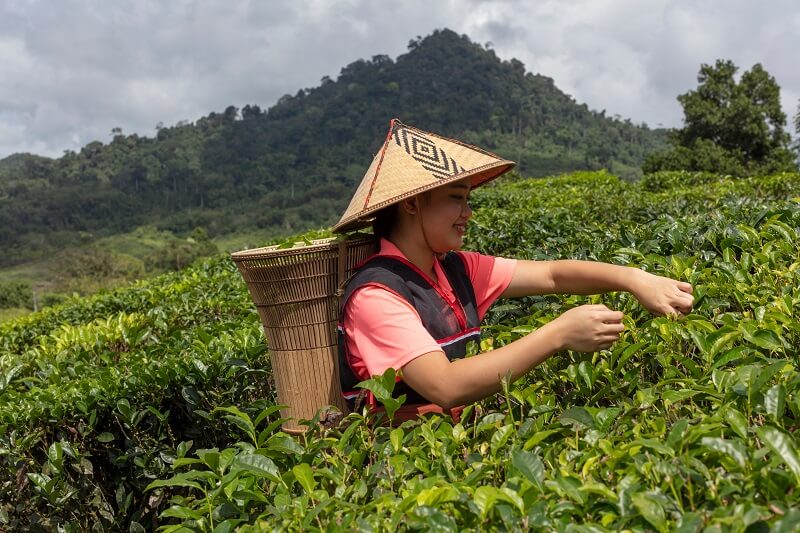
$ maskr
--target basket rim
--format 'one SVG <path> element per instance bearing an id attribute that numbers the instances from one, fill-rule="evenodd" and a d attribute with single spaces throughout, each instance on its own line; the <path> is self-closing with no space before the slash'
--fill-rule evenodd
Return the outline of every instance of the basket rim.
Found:
<path id="1" fill-rule="evenodd" d="M 297 255 L 336 249 L 342 241 L 341 235 L 331 237 L 311 240 L 311 244 L 299 241 L 294 243 L 292 247 L 288 248 L 275 245 L 244 250 L 230 253 L 232 260 L 236 262 L 248 260 L 271 258 L 292 255 Z M 347 245 L 364 243 L 374 240 L 373 234 L 355 234 L 357 235 L 347 236 L 345 240 Z"/>

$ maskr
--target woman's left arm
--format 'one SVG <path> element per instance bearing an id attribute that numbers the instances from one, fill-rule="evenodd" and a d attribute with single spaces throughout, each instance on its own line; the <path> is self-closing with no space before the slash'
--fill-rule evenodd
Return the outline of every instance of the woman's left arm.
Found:
<path id="1" fill-rule="evenodd" d="M 621 266 L 598 262 L 571 260 L 545 261 L 534 261 L 518 260 L 511 282 L 500 297 L 515 297 L 540 294 L 578 294 L 585 295 L 616 291 L 627 291 L 632 293 L 644 307 L 654 314 L 685 314 L 690 312 L 693 303 L 692 286 L 687 283 L 652 274 L 637 268 Z"/>

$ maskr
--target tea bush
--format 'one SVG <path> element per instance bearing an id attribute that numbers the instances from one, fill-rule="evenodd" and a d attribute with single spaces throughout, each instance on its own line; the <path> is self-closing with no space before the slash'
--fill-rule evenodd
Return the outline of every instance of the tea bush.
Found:
<path id="1" fill-rule="evenodd" d="M 695 289 L 695 311 L 684 318 L 652 317 L 626 292 L 589 297 L 543 296 L 499 302 L 487 315 L 481 346 L 488 350 L 519 338 L 573 306 L 598 301 L 625 312 L 626 332 L 611 350 L 590 354 L 560 352 L 494 398 L 467 407 L 460 423 L 437 415 L 391 427 L 353 412 L 332 428 L 311 421 L 308 433 L 296 438 L 284 434 L 269 383 L 269 362 L 257 317 L 239 275 L 225 257 L 149 282 L 29 315 L 0 328 L 0 524 L 7 528 L 138 531 L 158 527 L 165 531 L 366 530 L 751 531 L 793 531 L 800 527 L 800 455 L 796 434 L 800 417 L 800 256 L 800 174 L 734 180 L 705 174 L 661 173 L 630 185 L 606 173 L 578 173 L 557 178 L 500 183 L 474 191 L 475 216 L 467 237 L 470 247 L 490 254 L 534 259 L 587 258 L 634 266 L 691 282 Z M 380 397 L 394 386 L 391 374 L 366 383 Z"/>

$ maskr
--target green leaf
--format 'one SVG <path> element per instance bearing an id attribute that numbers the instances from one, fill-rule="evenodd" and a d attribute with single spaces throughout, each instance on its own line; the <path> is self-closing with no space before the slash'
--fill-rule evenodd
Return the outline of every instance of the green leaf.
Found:
<path id="1" fill-rule="evenodd" d="M 723 349 L 741 336 L 741 332 L 737 329 L 731 326 L 723 326 L 718 330 L 706 336 L 705 341 L 708 347 L 706 354 L 706 361 L 712 361 Z"/>
<path id="2" fill-rule="evenodd" d="M 583 380 L 587 387 L 587 388 L 591 388 L 594 382 L 594 370 L 592 365 L 587 361 L 581 361 L 578 366 L 578 374 Z"/>
<path id="3" fill-rule="evenodd" d="M 751 353 L 752 349 L 744 346 L 737 346 L 727 352 L 722 356 L 714 360 L 711 369 L 717 369 L 733 361 L 743 358 Z"/>
<path id="4" fill-rule="evenodd" d="M 645 493 L 640 492 L 632 495 L 631 501 L 642 517 L 659 531 L 666 531 L 667 527 L 665 511 L 661 503 Z"/>
<path id="5" fill-rule="evenodd" d="M 63 460 L 63 448 L 61 442 L 53 442 L 50 446 L 48 450 L 48 462 L 58 471 L 62 470 Z"/>
<path id="6" fill-rule="evenodd" d="M 203 519 L 204 515 L 186 507 L 174 505 L 161 513 L 160 517 L 173 518 L 177 518 L 187 520 L 199 520 Z"/>
<path id="7" fill-rule="evenodd" d="M 223 521 L 217 524 L 211 533 L 230 533 L 235 531 L 237 525 L 238 525 L 246 521 L 240 518 L 231 518 Z"/>
<path id="8" fill-rule="evenodd" d="M 657 452 L 671 457 L 675 457 L 675 451 L 670 447 L 663 443 L 659 440 L 650 438 L 639 438 L 623 446 L 624 449 L 629 450 L 633 449 L 634 450 L 639 447 L 645 447 Z"/>
<path id="9" fill-rule="evenodd" d="M 771 382 L 775 375 L 782 371 L 783 368 L 787 365 L 787 361 L 778 361 L 766 367 L 757 369 L 752 373 L 748 389 L 751 401 L 753 401 L 754 397 L 763 390 L 763 388 Z"/>
<path id="10" fill-rule="evenodd" d="M 305 453 L 303 447 L 298 444 L 297 440 L 283 433 L 276 433 L 269 438 L 264 449 L 271 451 L 276 451 L 282 454 L 290 454 L 295 455 Z"/>
<path id="11" fill-rule="evenodd" d="M 612 407 L 610 408 L 597 408 L 593 415 L 593 418 L 597 429 L 601 431 L 607 431 L 608 429 L 617 419 L 622 410 L 616 407 Z"/>
<path id="12" fill-rule="evenodd" d="M 631 357 L 641 349 L 647 346 L 647 342 L 639 342 L 628 346 L 624 349 L 619 357 L 611 366 L 619 372 L 624 374 L 627 370 L 625 364 Z"/>
<path id="13" fill-rule="evenodd" d="M 188 473 L 180 473 L 168 479 L 162 480 L 156 480 L 150 483 L 145 489 L 145 491 L 160 487 L 187 487 L 202 490 L 202 486 L 192 479 L 188 479 Z"/>
<path id="14" fill-rule="evenodd" d="M 685 512 L 679 517 L 677 525 L 676 523 L 675 533 L 696 533 L 702 530 L 703 521 L 699 513 L 691 512 Z"/>
<path id="15" fill-rule="evenodd" d="M 571 425 L 586 429 L 593 429 L 595 425 L 591 415 L 584 407 L 572 407 L 565 410 L 559 417 L 559 421 L 566 426 Z"/>
<path id="16" fill-rule="evenodd" d="M 696 395 L 700 393 L 700 391 L 688 389 L 675 390 L 670 389 L 666 390 L 662 393 L 662 399 L 667 402 L 674 403 L 687 399 L 691 398 Z"/>
<path id="17" fill-rule="evenodd" d="M 731 427 L 741 438 L 746 440 L 748 437 L 748 424 L 747 420 L 742 413 L 735 409 L 734 407 L 729 406 L 724 409 L 724 418 L 731 426 Z"/>
<path id="18" fill-rule="evenodd" d="M 545 430 L 543 431 L 539 431 L 526 441 L 524 448 L 525 450 L 529 450 L 533 448 L 548 437 L 552 435 L 562 433 L 562 430 Z"/>
<path id="19" fill-rule="evenodd" d="M 481 486 L 476 489 L 473 495 L 473 501 L 481 512 L 481 519 L 485 519 L 496 503 L 499 491 L 497 488 L 490 486 Z"/>
<path id="20" fill-rule="evenodd" d="M 96 437 L 97 442 L 106 443 L 113 441 L 115 438 L 113 434 L 108 432 L 104 432 L 100 434 Z"/>
<path id="21" fill-rule="evenodd" d="M 384 406 L 388 419 L 393 420 L 394 413 L 405 403 L 406 395 L 404 394 L 397 398 L 392 398 L 392 393 L 398 380 L 394 369 L 389 367 L 383 375 L 374 377 L 356 384 L 356 388 L 363 388 L 372 392 L 377 400 Z"/>
<path id="22" fill-rule="evenodd" d="M 186 453 L 190 450 L 193 444 L 192 439 L 187 441 L 182 441 L 178 446 L 176 451 L 178 456 L 176 457 L 181 458 L 185 457 Z"/>
<path id="23" fill-rule="evenodd" d="M 781 518 L 774 523 L 770 533 L 795 533 L 800 530 L 800 510 L 796 509 L 789 509 Z"/>
<path id="24" fill-rule="evenodd" d="M 286 422 L 290 420 L 290 418 L 277 418 L 271 422 L 259 433 L 257 441 L 258 442 L 257 447 L 262 448 L 268 440 L 270 438 L 274 435 L 276 429 Z"/>
<path id="25" fill-rule="evenodd" d="M 703 331 L 696 330 L 691 328 L 688 332 L 691 338 L 700 351 L 704 356 L 706 360 L 710 359 L 710 346 L 707 339 L 708 335 Z"/>
<path id="26" fill-rule="evenodd" d="M 132 423 L 133 414 L 134 414 L 129 402 L 127 399 L 123 398 L 117 402 L 117 409 L 121 414 L 126 422 Z"/>
<path id="27" fill-rule="evenodd" d="M 763 444 L 769 447 L 782 461 L 790 470 L 794 475 L 798 483 L 800 483 L 800 460 L 794 440 L 783 432 L 776 428 L 768 426 L 762 426 L 756 430 Z"/>
<path id="28" fill-rule="evenodd" d="M 201 449 L 196 451 L 197 457 L 207 466 L 212 470 L 216 471 L 220 465 L 220 455 L 219 450 L 215 449 Z"/>
<path id="29" fill-rule="evenodd" d="M 570 498 L 580 505 L 582 506 L 586 501 L 585 494 L 581 493 L 580 488 L 583 484 L 581 480 L 573 476 L 562 476 L 564 475 L 555 478 L 555 482 L 559 489 Z"/>
<path id="30" fill-rule="evenodd" d="M 681 442 L 689 422 L 688 420 L 684 418 L 677 421 L 673 426 L 668 436 L 666 441 L 666 445 L 673 449 Z"/>
<path id="31" fill-rule="evenodd" d="M 435 487 L 424 489 L 417 494 L 416 499 L 417 506 L 429 506 L 436 507 L 446 502 L 459 501 L 460 493 L 455 487 L 448 485 L 441 487 Z"/>
<path id="32" fill-rule="evenodd" d="M 27 476 L 29 480 L 47 495 L 49 496 L 51 492 L 53 484 L 53 480 L 48 476 L 44 474 L 32 473 L 28 473 Z"/>
<path id="33" fill-rule="evenodd" d="M 285 405 L 273 405 L 261 411 L 253 423 L 254 427 L 258 427 L 263 420 L 268 417 L 276 413 L 279 413 L 280 410 L 289 407 Z"/>
<path id="34" fill-rule="evenodd" d="M 544 475 L 544 466 L 540 458 L 536 454 L 521 450 L 515 450 L 512 455 L 512 465 L 516 468 L 531 482 L 538 486 L 541 490 L 543 485 Z"/>
<path id="35" fill-rule="evenodd" d="M 309 464 L 305 463 L 300 463 L 292 468 L 292 472 L 307 494 L 311 495 L 316 487 L 316 481 L 314 477 L 313 472 Z"/>
<path id="36" fill-rule="evenodd" d="M 392 368 L 388 368 L 381 376 L 375 376 L 356 385 L 359 388 L 364 388 L 371 391 L 379 401 L 383 401 L 392 397 L 392 393 L 395 387 L 396 381 L 396 371 Z"/>
<path id="37" fill-rule="evenodd" d="M 491 446 L 492 456 L 495 456 L 500 449 L 505 445 L 513 433 L 513 427 L 510 425 L 505 425 L 493 433 L 491 440 Z"/>
<path id="38" fill-rule="evenodd" d="M 411 530 L 415 530 L 419 529 L 433 533 L 456 533 L 460 530 L 455 520 L 446 514 L 436 508 L 425 506 L 418 506 L 413 511 L 413 516 L 421 520 L 419 521 L 411 521 L 407 523 Z M 368 531 L 372 531 L 368 524 L 361 522 L 359 530 Z M 388 531 L 395 531 L 395 527 L 389 527 Z"/>
<path id="39" fill-rule="evenodd" d="M 783 344 L 777 334 L 770 330 L 761 329 L 751 333 L 744 327 L 742 331 L 746 340 L 751 343 L 761 348 L 771 351 L 783 350 Z"/>
<path id="40" fill-rule="evenodd" d="M 232 468 L 244 470 L 269 479 L 273 481 L 280 482 L 280 473 L 277 467 L 272 460 L 262 455 L 256 454 L 244 454 L 236 457 L 233 461 Z"/>
<path id="41" fill-rule="evenodd" d="M 605 484 L 597 482 L 588 482 L 580 486 L 578 490 L 582 493 L 595 494 L 599 495 L 606 499 L 608 502 L 618 503 L 619 499 L 618 495 L 609 489 Z"/>
<path id="42" fill-rule="evenodd" d="M 730 456 L 741 468 L 745 469 L 748 461 L 748 456 L 746 448 L 742 442 L 738 440 L 729 440 L 713 437 L 703 437 L 701 440 L 701 445 L 720 453 Z"/>
<path id="43" fill-rule="evenodd" d="M 226 407 L 218 407 L 213 410 L 212 413 L 221 412 L 229 413 L 223 417 L 240 429 L 249 437 L 251 442 L 255 445 L 257 445 L 256 429 L 250 417 L 235 406 L 230 406 Z"/>
<path id="44" fill-rule="evenodd" d="M 390 441 L 394 452 L 397 453 L 402 449 L 402 446 L 404 433 L 402 428 L 395 428 L 390 433 Z"/>
<path id="45" fill-rule="evenodd" d="M 129 527 L 129 533 L 146 533 L 146 530 L 139 522 L 135 521 L 131 521 Z"/>
<path id="46" fill-rule="evenodd" d="M 176 469 L 182 466 L 197 464 L 203 464 L 199 459 L 183 457 L 175 459 L 172 464 L 172 468 Z"/>
<path id="47" fill-rule="evenodd" d="M 525 511 L 525 506 L 524 502 L 520 496 L 516 492 L 511 489 L 507 487 L 503 487 L 499 489 L 498 500 L 502 499 L 508 503 L 512 504 L 518 510 L 521 515 L 524 515 Z"/>
<path id="48" fill-rule="evenodd" d="M 764 404 L 767 414 L 771 416 L 776 423 L 780 423 L 784 413 L 785 408 L 786 388 L 784 385 L 779 383 L 771 387 L 764 396 Z"/>

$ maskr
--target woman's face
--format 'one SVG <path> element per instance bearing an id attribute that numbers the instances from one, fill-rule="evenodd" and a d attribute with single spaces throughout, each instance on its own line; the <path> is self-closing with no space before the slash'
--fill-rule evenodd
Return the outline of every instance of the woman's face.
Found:
<path id="1" fill-rule="evenodd" d="M 429 245 L 435 253 L 442 253 L 452 250 L 458 250 L 462 246 L 467 223 L 473 214 L 469 203 L 471 184 L 468 178 L 432 190 L 422 195 L 419 202 L 421 222 Z"/>

